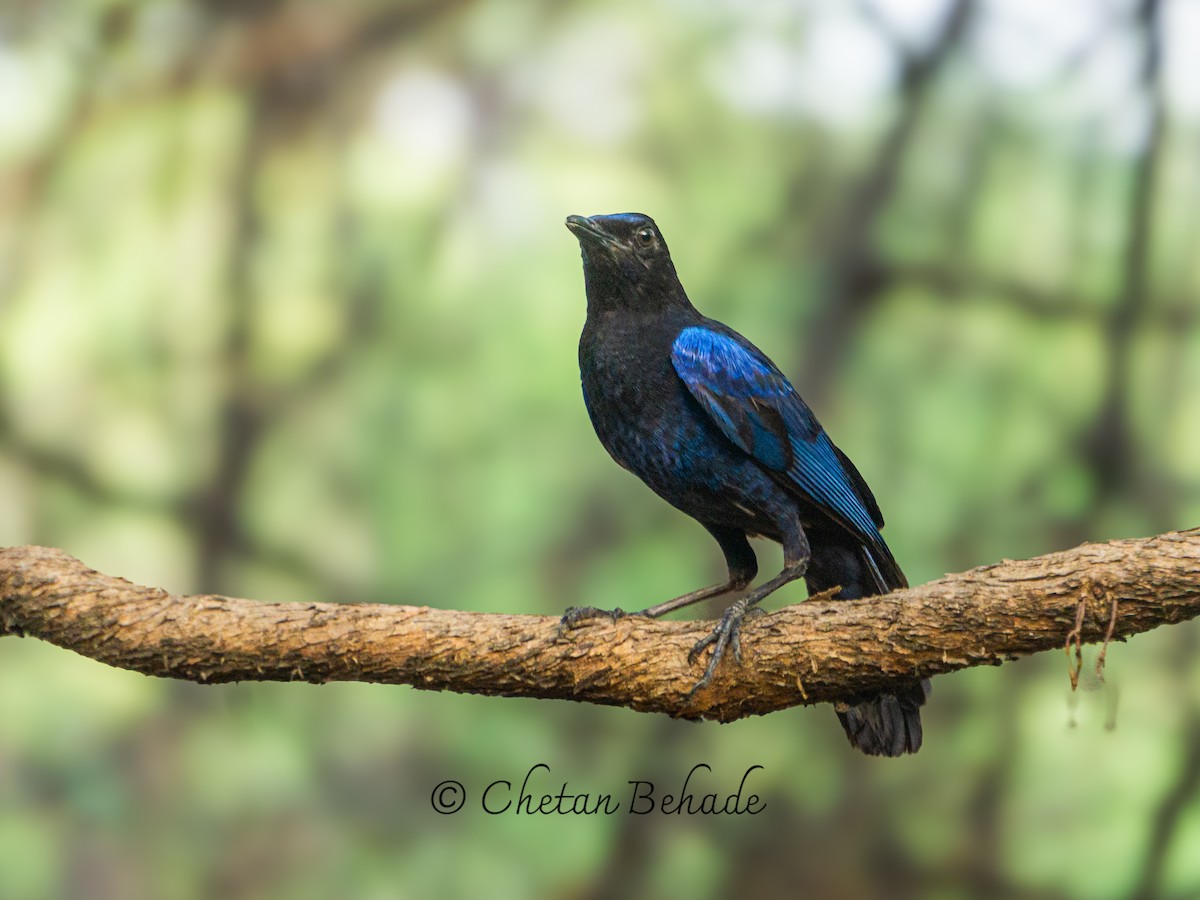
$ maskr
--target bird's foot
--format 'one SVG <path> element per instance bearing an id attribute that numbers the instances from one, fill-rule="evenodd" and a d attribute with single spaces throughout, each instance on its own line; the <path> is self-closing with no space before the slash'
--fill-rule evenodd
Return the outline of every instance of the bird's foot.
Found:
<path id="1" fill-rule="evenodd" d="M 615 623 L 618 619 L 628 614 L 619 608 L 609 610 L 593 607 L 569 607 L 561 618 L 558 628 L 556 637 L 560 638 L 568 631 L 578 627 L 588 621 L 596 619 L 608 619 Z"/>
<path id="2" fill-rule="evenodd" d="M 727 650 L 731 649 L 735 659 L 739 666 L 742 662 L 740 635 L 741 626 L 749 614 L 763 614 L 762 608 L 752 607 L 744 597 L 727 608 L 714 630 L 709 635 L 697 642 L 688 654 L 688 662 L 693 665 L 706 647 L 713 645 L 712 653 L 702 676 L 689 692 L 689 699 L 702 689 L 708 686 L 720 662 Z"/>

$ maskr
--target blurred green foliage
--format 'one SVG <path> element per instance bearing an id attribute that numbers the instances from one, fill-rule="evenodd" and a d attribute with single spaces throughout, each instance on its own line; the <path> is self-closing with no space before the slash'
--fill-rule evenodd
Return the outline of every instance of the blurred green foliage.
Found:
<path id="1" fill-rule="evenodd" d="M 571 605 L 640 607 L 710 581 L 722 563 L 709 537 L 612 464 L 593 437 L 578 392 L 575 344 L 585 308 L 576 244 L 561 224 L 565 214 L 640 210 L 657 217 L 695 304 L 746 333 L 783 366 L 870 482 L 890 523 L 885 534 L 913 582 L 997 559 L 1194 525 L 1200 517 L 1200 330 L 1197 326 L 1200 80 L 1191 61 L 1200 15 L 1185 0 L 1056 4 L 953 0 L 551 3 L 535 0 L 381 3 L 13 0 L 0 11 L 0 543 L 58 545 L 100 570 L 179 592 L 210 591 L 261 598 L 407 602 L 462 609 L 554 614 Z M 111 670 L 35 641 L 0 641 L 0 898 L 689 896 L 933 897 L 1193 897 L 1200 893 L 1200 631 L 1190 622 L 1111 648 L 1105 684 L 1090 674 L 1073 695 L 1059 654 L 937 679 L 921 754 L 895 762 L 854 756 L 828 708 L 797 710 L 723 727 L 562 703 L 485 699 L 364 685 L 194 687 Z M 673 787 L 700 761 L 725 792 L 755 763 L 766 812 L 739 818 L 485 816 L 475 800 L 485 785 L 549 764 L 543 787 L 622 795 L 632 778 Z M 447 777 L 466 784 L 469 806 L 454 817 L 433 813 L 429 792 Z M 778 548 L 762 546 L 763 572 L 778 564 Z"/>

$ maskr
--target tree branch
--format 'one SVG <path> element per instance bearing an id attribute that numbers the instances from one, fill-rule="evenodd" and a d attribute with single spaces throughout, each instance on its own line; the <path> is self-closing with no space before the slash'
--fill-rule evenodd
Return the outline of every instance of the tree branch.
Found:
<path id="1" fill-rule="evenodd" d="M 29 635 L 108 664 L 148 674 L 211 683 L 245 680 L 366 681 L 479 694 L 568 699 L 726 721 L 803 704 L 831 701 L 878 688 L 888 677 L 939 674 L 1064 646 L 1082 604 L 1081 642 L 1103 641 L 1115 598 L 1118 602 L 1112 634 L 1116 639 L 1200 615 L 1200 533 L 1199 529 L 1149 538 L 1093 544 L 1024 561 L 1006 561 L 865 601 L 832 601 L 822 596 L 746 622 L 743 665 L 722 664 L 710 688 L 687 698 L 702 669 L 687 663 L 688 649 L 712 627 L 710 622 L 663 622 L 634 617 L 588 625 L 556 639 L 557 619 L 544 616 L 484 614 L 379 604 L 267 603 L 209 595 L 178 596 L 97 573 L 60 550 L 36 547 L 0 548 L 0 635 Z"/>

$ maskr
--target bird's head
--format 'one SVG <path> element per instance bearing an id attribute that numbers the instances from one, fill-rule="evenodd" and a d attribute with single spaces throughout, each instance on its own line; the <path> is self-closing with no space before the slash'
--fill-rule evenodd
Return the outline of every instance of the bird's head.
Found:
<path id="1" fill-rule="evenodd" d="M 623 308 L 653 310 L 688 302 L 673 265 L 667 245 L 654 220 L 639 212 L 586 217 L 575 215 L 567 216 L 565 225 L 577 238 L 581 246 L 589 308 L 599 310 Z"/>

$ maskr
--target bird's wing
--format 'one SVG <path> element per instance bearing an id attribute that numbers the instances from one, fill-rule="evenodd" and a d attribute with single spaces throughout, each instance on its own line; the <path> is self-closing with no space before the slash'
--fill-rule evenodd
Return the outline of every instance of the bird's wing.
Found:
<path id="1" fill-rule="evenodd" d="M 861 476 L 837 449 L 784 375 L 759 351 L 739 337 L 703 326 L 686 327 L 673 342 L 672 364 L 689 391 L 732 442 L 766 468 L 785 477 L 828 514 L 872 544 L 883 545 L 879 531 L 882 521 L 876 504 Z"/>

